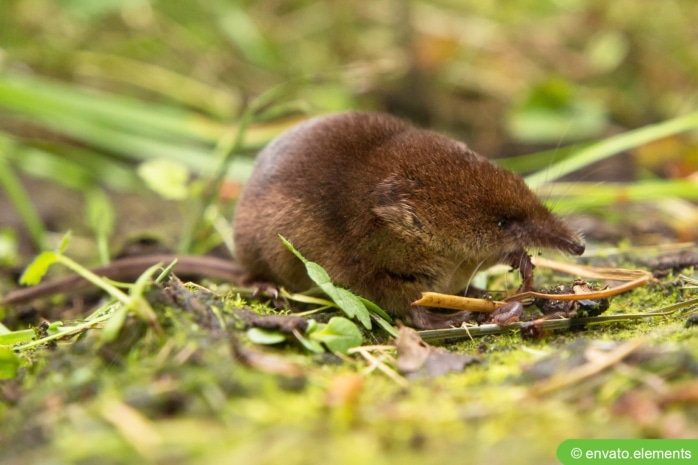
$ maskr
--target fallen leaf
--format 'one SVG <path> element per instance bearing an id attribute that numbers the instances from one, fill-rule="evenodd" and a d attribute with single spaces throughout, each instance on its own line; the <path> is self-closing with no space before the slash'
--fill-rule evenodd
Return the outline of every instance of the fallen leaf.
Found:
<path id="1" fill-rule="evenodd" d="M 447 351 L 446 349 L 434 347 L 424 342 L 414 329 L 402 326 L 399 331 L 399 335 L 396 341 L 397 353 L 397 367 L 400 373 L 411 379 L 442 376 L 451 372 L 461 372 L 467 366 L 474 363 L 479 363 L 480 359 L 476 357 Z"/>

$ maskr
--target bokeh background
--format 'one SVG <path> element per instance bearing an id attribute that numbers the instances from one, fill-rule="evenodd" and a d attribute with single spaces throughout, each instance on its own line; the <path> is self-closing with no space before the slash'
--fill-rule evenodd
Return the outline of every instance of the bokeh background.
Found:
<path id="1" fill-rule="evenodd" d="M 224 185 L 221 201 L 232 204 L 251 167 L 257 149 L 302 116 L 349 109 L 385 110 L 463 140 L 479 152 L 495 159 L 549 150 L 537 162 L 511 165 L 519 171 L 541 170 L 588 142 L 694 112 L 698 103 L 698 6 L 687 0 L 673 2 L 568 0 L 502 2 L 408 1 L 263 1 L 35 0 L 5 0 L 0 18 L 0 138 L 5 178 L 20 176 L 29 201 L 38 212 L 17 214 L 17 201 L 1 197 L 0 223 L 19 231 L 19 251 L 30 252 L 43 243 L 37 231 L 27 240 L 28 216 L 50 233 L 70 229 L 90 235 L 89 211 L 107 208 L 93 199 L 133 194 L 136 204 L 120 197 L 113 204 L 116 236 L 132 230 L 162 231 L 161 240 L 172 240 L 181 224 L 182 208 L 153 195 L 154 205 L 145 200 L 151 191 L 133 168 L 143 161 L 166 158 L 185 166 L 190 175 L 204 174 L 215 166 L 215 149 L 252 106 L 257 110 Z M 695 172 L 698 161 L 696 137 L 683 133 L 644 145 L 585 170 L 572 179 L 590 182 L 686 178 Z M 697 214 L 692 204 L 683 202 L 679 210 L 688 222 L 662 228 L 673 239 L 692 239 Z M 607 209 L 614 199 L 599 203 L 570 204 L 565 212 L 599 212 L 613 220 Z M 644 210 L 624 223 L 606 236 L 616 240 L 648 215 Z M 676 207 L 666 207 L 650 218 L 667 224 Z M 586 222 L 580 226 L 593 232 L 604 226 Z"/>
<path id="2" fill-rule="evenodd" d="M 4 4 L 0 30 L 3 72 L 26 73 L 185 108 L 222 122 L 234 120 L 249 100 L 284 82 L 301 80 L 294 96 L 309 111 L 329 111 L 357 107 L 385 110 L 460 133 L 483 153 L 511 153 L 507 146 L 519 141 L 567 143 L 667 119 L 694 110 L 697 102 L 698 62 L 696 21 L 698 7 L 691 1 L 655 2 L 575 0 L 521 1 L 517 3 L 377 0 L 372 2 L 332 1 L 180 1 L 112 0 L 96 2 L 85 0 L 7 0 Z"/>

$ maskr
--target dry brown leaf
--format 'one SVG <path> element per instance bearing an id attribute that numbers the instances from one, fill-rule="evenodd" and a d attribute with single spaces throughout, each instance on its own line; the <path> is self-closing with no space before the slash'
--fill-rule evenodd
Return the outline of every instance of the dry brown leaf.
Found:
<path id="1" fill-rule="evenodd" d="M 399 371 L 407 377 L 411 379 L 423 377 L 434 377 L 443 375 L 453 372 L 461 372 L 468 364 L 479 363 L 480 359 L 476 357 L 447 351 L 446 349 L 434 347 L 423 341 L 415 329 L 402 326 L 399 331 L 399 335 L 396 341 L 397 351 L 397 366 Z"/>

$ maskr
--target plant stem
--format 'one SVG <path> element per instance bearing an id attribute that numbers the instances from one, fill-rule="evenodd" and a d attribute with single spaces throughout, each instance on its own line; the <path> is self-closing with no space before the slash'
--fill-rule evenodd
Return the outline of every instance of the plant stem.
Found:
<path id="1" fill-rule="evenodd" d="M 56 254 L 57 261 L 70 269 L 91 283 L 100 288 L 127 306 L 131 305 L 132 301 L 132 298 L 94 273 L 62 254 Z"/>
<path id="2" fill-rule="evenodd" d="M 112 314 L 108 314 L 93 319 L 52 335 L 21 345 L 14 346 L 14 350 L 24 350 L 44 344 L 53 340 L 73 335 L 79 333 L 96 325 L 97 324 L 107 320 L 112 317 Z"/>

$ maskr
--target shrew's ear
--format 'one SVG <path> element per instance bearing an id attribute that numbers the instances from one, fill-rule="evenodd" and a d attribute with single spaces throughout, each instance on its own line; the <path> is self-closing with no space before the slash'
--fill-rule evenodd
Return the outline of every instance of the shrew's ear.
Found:
<path id="1" fill-rule="evenodd" d="M 391 226 L 394 230 L 404 233 L 410 233 L 414 234 L 422 229 L 422 223 L 415 212 L 411 202 L 411 197 L 415 189 L 416 181 L 394 175 L 387 178 L 380 182 L 372 194 L 374 206 L 372 210 L 373 213 Z"/>

